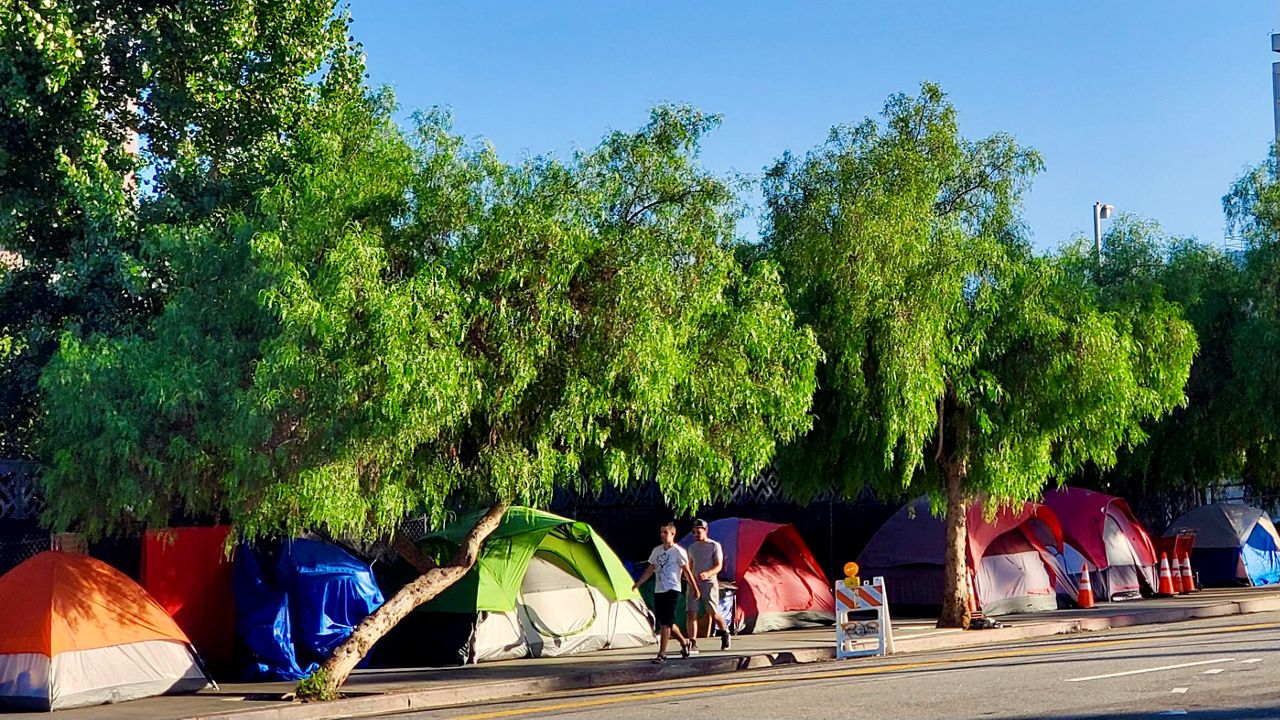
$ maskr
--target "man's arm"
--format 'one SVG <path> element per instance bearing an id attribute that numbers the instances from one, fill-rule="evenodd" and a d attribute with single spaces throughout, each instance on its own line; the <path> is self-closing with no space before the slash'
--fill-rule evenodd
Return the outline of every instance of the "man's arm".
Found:
<path id="1" fill-rule="evenodd" d="M 646 568 L 638 579 L 633 583 L 632 590 L 636 590 L 653 575 L 655 570 L 654 565 L 650 563 L 646 567 Z"/>
<path id="2" fill-rule="evenodd" d="M 690 564 L 685 564 L 682 568 L 684 576 L 692 589 L 694 599 L 700 598 L 701 594 L 697 581 L 692 572 Z"/>

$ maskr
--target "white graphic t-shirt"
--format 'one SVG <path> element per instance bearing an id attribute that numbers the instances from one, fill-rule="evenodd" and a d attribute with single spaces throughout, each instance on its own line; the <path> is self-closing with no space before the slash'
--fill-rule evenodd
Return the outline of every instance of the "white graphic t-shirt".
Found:
<path id="1" fill-rule="evenodd" d="M 656 587 L 655 593 L 680 590 L 682 569 L 690 562 L 685 550 L 680 545 L 672 545 L 669 549 L 659 545 L 652 552 L 649 558 L 649 563 L 654 567 Z"/>

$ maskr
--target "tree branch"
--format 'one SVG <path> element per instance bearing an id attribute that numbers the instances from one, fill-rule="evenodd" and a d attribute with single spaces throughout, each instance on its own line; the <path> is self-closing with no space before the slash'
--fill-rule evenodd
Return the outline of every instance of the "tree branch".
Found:
<path id="1" fill-rule="evenodd" d="M 945 442 L 944 441 L 944 423 L 945 401 L 945 395 L 939 397 L 937 403 L 938 407 L 937 414 L 937 436 L 935 454 L 935 462 L 941 465 L 943 458 Z"/>
<path id="2" fill-rule="evenodd" d="M 420 548 L 402 534 L 397 533 L 393 535 L 390 545 L 397 554 L 422 574 L 439 567 L 437 563 L 422 552 Z"/>
<path id="3" fill-rule="evenodd" d="M 476 523 L 463 539 L 458 551 L 447 566 L 469 568 L 477 561 L 483 541 L 496 529 L 509 506 L 506 501 L 497 501 L 491 505 L 487 512 Z"/>
<path id="4" fill-rule="evenodd" d="M 629 212 L 623 220 L 624 224 L 629 226 L 634 225 L 641 215 L 661 205 L 683 201 L 691 196 L 703 191 L 703 187 L 700 185 L 685 188 L 678 193 L 667 195 L 661 195 L 644 205 Z"/>
<path id="5" fill-rule="evenodd" d="M 984 170 L 968 185 L 961 190 L 938 201 L 935 205 L 935 214 L 939 216 L 949 215 L 959 209 L 963 201 L 973 193 L 988 187 L 994 180 L 997 173 L 1008 169 L 1003 167 L 989 166 Z"/>

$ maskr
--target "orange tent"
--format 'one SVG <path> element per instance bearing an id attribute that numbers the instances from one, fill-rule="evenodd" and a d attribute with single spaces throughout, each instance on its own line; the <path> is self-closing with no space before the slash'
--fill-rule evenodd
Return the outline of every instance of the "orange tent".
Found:
<path id="1" fill-rule="evenodd" d="M 51 551 L 34 556 L 0 577 L 0 617 L 4 617 L 4 631 L 0 633 L 0 707 L 46 710 L 102 704 L 168 693 L 196 691 L 209 683 L 185 634 L 145 590 L 122 573 L 100 561 L 84 555 Z"/>

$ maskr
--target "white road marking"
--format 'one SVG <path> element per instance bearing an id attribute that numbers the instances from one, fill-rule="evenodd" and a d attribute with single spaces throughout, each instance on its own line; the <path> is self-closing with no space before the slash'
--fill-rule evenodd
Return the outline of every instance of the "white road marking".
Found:
<path id="1" fill-rule="evenodd" d="M 1066 682 L 1079 682 L 1127 676 L 1197 666 L 1220 663 L 1231 662 L 1235 660 L 1232 658 L 1224 658 L 1179 664 L 1100 675 L 1067 679 Z"/>
<path id="2" fill-rule="evenodd" d="M 1202 674 L 1208 675 L 1212 675 L 1217 674 L 1224 672 L 1224 669 L 1220 668 L 1205 670 Z"/>
<path id="3" fill-rule="evenodd" d="M 1190 689 L 1187 687 L 1176 687 L 1171 690 L 1171 694 L 1184 694 Z"/>
<path id="4" fill-rule="evenodd" d="M 1243 664 L 1251 664 L 1263 662 L 1261 658 L 1250 658 L 1252 659 L 1247 659 L 1240 661 Z"/>

